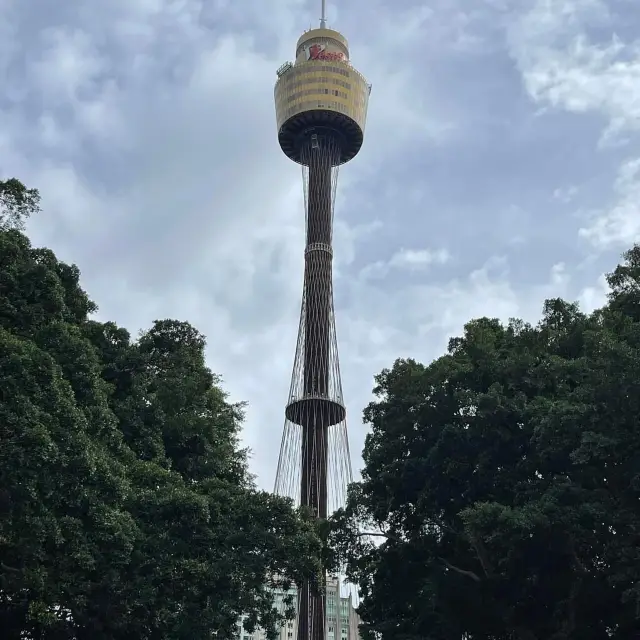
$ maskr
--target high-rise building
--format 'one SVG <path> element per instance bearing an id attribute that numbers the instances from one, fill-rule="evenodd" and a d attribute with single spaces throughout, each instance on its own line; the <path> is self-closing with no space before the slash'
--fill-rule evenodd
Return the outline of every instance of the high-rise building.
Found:
<path id="1" fill-rule="evenodd" d="M 355 157 L 362 147 L 369 96 L 371 87 L 351 63 L 348 42 L 342 34 L 326 27 L 325 0 L 322 0 L 322 15 L 319 28 L 306 31 L 297 42 L 294 62 L 282 65 L 276 74 L 275 101 L 279 143 L 283 152 L 302 167 L 305 206 L 306 238 L 303 294 L 298 338 L 275 487 L 277 493 L 293 497 L 297 503 L 308 507 L 317 518 L 326 519 L 332 509 L 343 503 L 351 472 L 346 425 L 346 410 L 343 398 L 334 316 L 332 273 L 333 251 L 333 217 L 338 168 Z M 331 613 L 330 580 L 325 595 L 305 584 L 300 585 L 297 594 L 297 624 L 295 640 L 339 640 L 343 639 L 339 605 Z"/>
<path id="2" fill-rule="evenodd" d="M 359 640 L 359 629 L 360 619 L 355 610 L 352 595 L 342 595 L 339 577 L 328 577 L 326 584 L 326 615 L 325 626 L 327 635 L 325 640 Z M 266 640 L 266 633 L 261 629 L 250 632 L 244 628 L 244 618 L 238 621 L 235 640 Z M 297 618 L 289 621 L 281 627 L 278 640 L 296 640 L 298 627 Z M 277 608 L 283 607 L 283 601 L 286 594 L 275 590 L 274 595 L 274 603 Z M 290 590 L 288 594 L 293 596 L 296 603 L 296 588 Z"/>
<path id="3" fill-rule="evenodd" d="M 355 610 L 351 594 L 345 597 L 341 593 L 341 585 L 339 579 L 335 577 L 328 577 L 326 584 L 326 620 L 327 640 L 359 640 L 359 617 Z"/>

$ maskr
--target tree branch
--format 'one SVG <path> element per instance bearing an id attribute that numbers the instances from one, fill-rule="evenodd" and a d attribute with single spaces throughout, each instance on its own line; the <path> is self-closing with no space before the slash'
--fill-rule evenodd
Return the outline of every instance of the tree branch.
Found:
<path id="1" fill-rule="evenodd" d="M 569 552 L 573 561 L 574 568 L 583 576 L 587 576 L 589 572 L 578 556 L 576 549 L 575 544 L 573 537 L 569 538 L 568 546 Z"/>
<path id="2" fill-rule="evenodd" d="M 455 566 L 442 557 L 437 558 L 449 569 L 459 574 L 470 578 L 478 583 L 482 581 L 480 577 L 476 573 L 472 571 L 459 568 Z"/>
<path id="3" fill-rule="evenodd" d="M 571 586 L 569 596 L 566 605 L 567 609 L 566 613 L 566 617 L 562 625 L 562 629 L 552 636 L 549 640 L 564 640 L 571 637 L 574 633 L 576 628 L 577 608 L 577 603 L 585 578 L 589 572 L 578 556 L 575 545 L 575 541 L 573 537 L 569 537 L 568 544 L 568 549 L 571 556 L 573 565 L 578 574 Z"/>
<path id="4" fill-rule="evenodd" d="M 20 573 L 20 570 L 9 566 L 5 564 L 2 562 L 0 562 L 0 568 L 5 571 L 15 573 Z"/>
<path id="5" fill-rule="evenodd" d="M 487 578 L 493 577 L 494 573 L 493 565 L 489 559 L 489 554 L 483 542 L 476 536 L 473 535 L 469 536 L 469 540 L 477 555 L 479 561 Z"/>

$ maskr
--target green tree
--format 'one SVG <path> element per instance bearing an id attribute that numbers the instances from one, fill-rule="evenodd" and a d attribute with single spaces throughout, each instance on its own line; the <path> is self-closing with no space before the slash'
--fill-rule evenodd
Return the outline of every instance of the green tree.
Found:
<path id="1" fill-rule="evenodd" d="M 482 319 L 469 322 L 462 337 L 450 340 L 448 353 L 428 366 L 402 359 L 377 377 L 376 400 L 364 412 L 372 429 L 365 443 L 363 480 L 352 487 L 348 506 L 334 517 L 331 538 L 338 558 L 347 562 L 349 575 L 361 587 L 364 633 L 389 639 L 429 638 L 435 640 L 485 639 L 498 640 L 599 640 L 634 637 L 640 628 L 640 315 L 640 248 L 635 247 L 608 278 L 611 289 L 608 306 L 588 316 L 562 300 L 547 301 L 541 322 L 535 327 L 514 320 L 505 327 L 497 320 Z"/>
<path id="2" fill-rule="evenodd" d="M 23 229 L 27 219 L 33 214 L 40 212 L 40 196 L 38 190 L 34 189 L 27 189 L 24 184 L 14 178 L 4 181 L 0 180 L 0 230 L 17 229 Z"/>
<path id="3" fill-rule="evenodd" d="M 128 581 L 134 593 L 145 593 L 150 603 L 163 602 L 165 609 L 147 607 L 139 619 L 144 628 L 153 626 L 163 638 L 207 638 L 214 629 L 223 637 L 230 637 L 240 614 L 249 614 L 249 625 L 258 622 L 273 634 L 279 618 L 273 614 L 273 595 L 266 587 L 298 581 L 317 572 L 321 543 L 312 524 L 293 511 L 288 500 L 257 491 L 247 470 L 246 451 L 239 448 L 239 433 L 242 421 L 242 405 L 230 404 L 217 379 L 205 365 L 205 338 L 188 323 L 166 320 L 157 322 L 135 342 L 113 324 L 91 323 L 87 330 L 103 357 L 103 376 L 111 385 L 110 405 L 126 441 L 140 463 L 137 481 L 143 488 L 130 506 L 144 532 L 144 550 L 131 565 Z"/>
<path id="4" fill-rule="evenodd" d="M 230 403 L 217 378 L 204 364 L 205 338 L 186 322 L 160 321 L 134 341 L 123 328 L 90 319 L 96 307 L 80 287 L 78 268 L 60 263 L 50 250 L 32 248 L 27 238 L 16 230 L 0 231 L 0 627 L 8 640 L 30 637 L 42 640 L 207 639 L 229 637 L 240 614 L 249 614 L 249 624 L 260 623 L 273 635 L 278 621 L 268 584 L 295 582 L 317 572 L 321 543 L 312 523 L 294 510 L 288 501 L 256 490 L 247 467 L 247 454 L 239 445 L 243 406 Z"/>
<path id="5" fill-rule="evenodd" d="M 20 638 L 23 631 L 38 637 L 70 637 L 72 626 L 68 618 L 71 602 L 84 602 L 95 574 L 109 567 L 112 575 L 129 562 L 131 546 L 137 532 L 136 522 L 125 508 L 130 489 L 126 466 L 135 457 L 125 447 L 116 422 L 107 405 L 107 385 L 102 381 L 98 354 L 85 336 L 78 321 L 95 307 L 78 286 L 79 273 L 76 268 L 59 263 L 50 251 L 32 249 L 27 239 L 17 231 L 0 232 L 0 489 L 2 508 L 0 523 L 0 623 L 7 638 Z"/>

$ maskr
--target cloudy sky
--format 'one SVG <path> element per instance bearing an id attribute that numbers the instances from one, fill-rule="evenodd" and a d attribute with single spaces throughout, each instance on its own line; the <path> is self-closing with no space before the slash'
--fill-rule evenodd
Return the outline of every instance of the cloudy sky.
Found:
<path id="1" fill-rule="evenodd" d="M 335 231 L 337 324 L 356 473 L 366 429 L 360 415 L 371 396 L 374 375 L 398 357 L 434 359 L 471 316 L 520 317 L 536 321 L 545 297 L 564 296 L 592 309 L 604 300 L 602 273 L 611 269 L 640 232 L 640 13 L 634 0 L 328 0 L 329 24 L 348 35 L 354 64 L 373 84 L 365 145 L 357 159 L 341 171 Z M 273 88 L 276 68 L 293 57 L 296 38 L 319 18 L 319 0 L 0 0 L 0 175 L 15 176 L 42 191 L 44 212 L 29 226 L 34 243 L 52 247 L 60 257 L 81 267 L 85 286 L 100 307 L 100 314 L 137 332 L 159 317 L 189 320 L 208 336 L 210 366 L 222 375 L 232 399 L 249 401 L 245 439 L 254 452 L 251 464 L 261 486 L 272 488 L 297 330 L 303 261 L 303 210 L 300 171 L 279 152 L 274 119 Z"/>

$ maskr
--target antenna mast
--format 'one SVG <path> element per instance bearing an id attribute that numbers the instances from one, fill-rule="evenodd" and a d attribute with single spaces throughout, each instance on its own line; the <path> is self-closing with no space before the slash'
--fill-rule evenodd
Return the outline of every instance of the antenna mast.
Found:
<path id="1" fill-rule="evenodd" d="M 322 0 L 321 3 L 321 13 L 320 28 L 324 29 L 325 27 L 326 29 L 326 0 Z"/>

